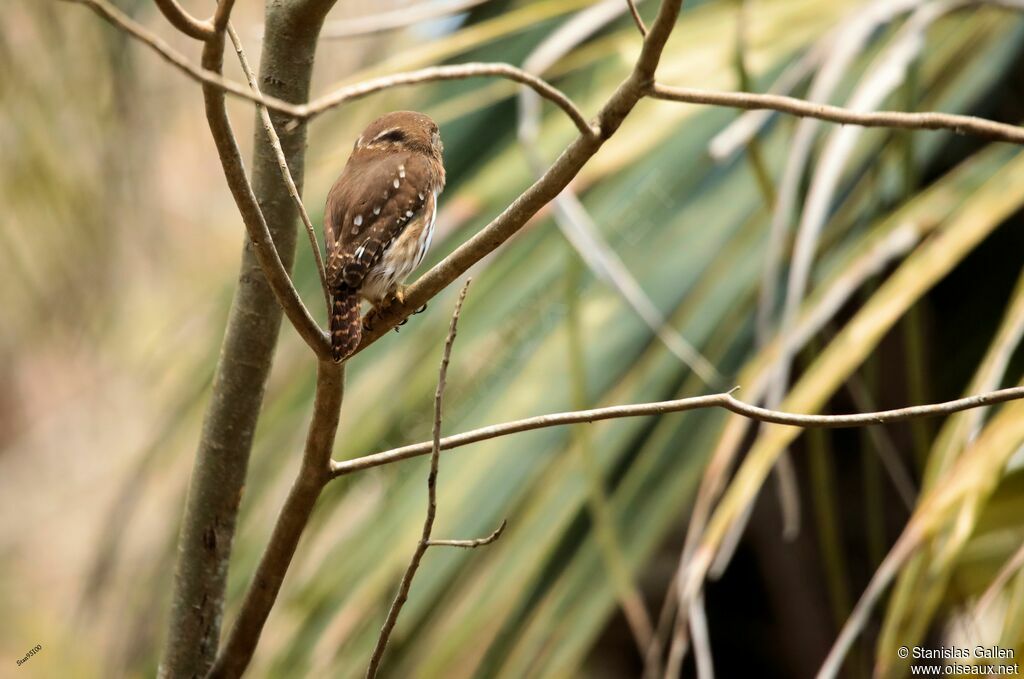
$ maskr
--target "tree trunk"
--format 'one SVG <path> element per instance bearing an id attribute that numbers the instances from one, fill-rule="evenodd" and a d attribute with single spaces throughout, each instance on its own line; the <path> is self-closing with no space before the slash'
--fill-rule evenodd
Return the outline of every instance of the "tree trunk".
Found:
<path id="1" fill-rule="evenodd" d="M 251 447 L 283 315 L 246 238 L 238 282 L 233 300 L 210 401 L 205 414 L 181 529 L 167 641 L 160 670 L 160 677 L 201 677 L 210 669 L 217 651 L 231 548 Z M 317 40 L 323 19 L 335 0 L 268 0 L 258 85 L 264 93 L 295 103 L 307 102 Z M 295 255 L 297 213 L 284 184 L 257 113 L 252 176 L 253 188 L 285 268 L 291 270 Z M 274 121 L 296 185 L 302 191 L 306 126 L 302 123 L 290 131 L 284 127 L 285 117 L 274 114 Z"/>

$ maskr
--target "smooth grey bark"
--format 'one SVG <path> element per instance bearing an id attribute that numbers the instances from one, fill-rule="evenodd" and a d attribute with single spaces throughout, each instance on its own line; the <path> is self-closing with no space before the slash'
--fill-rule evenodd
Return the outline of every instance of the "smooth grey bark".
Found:
<path id="1" fill-rule="evenodd" d="M 247 237 L 243 250 L 240 272 L 194 464 L 180 536 L 168 632 L 159 677 L 204 677 L 214 661 L 219 641 L 229 560 L 252 442 L 281 324 L 282 312 L 260 268 Z M 317 40 L 323 19 L 335 0 L 268 0 L 259 80 L 263 92 L 294 103 L 307 102 Z M 262 126 L 257 118 L 251 183 L 285 268 L 291 270 L 295 254 L 297 212 L 285 186 Z M 288 131 L 283 123 L 290 120 L 274 114 L 274 121 L 296 185 L 302 191 L 306 127 L 303 123 Z"/>

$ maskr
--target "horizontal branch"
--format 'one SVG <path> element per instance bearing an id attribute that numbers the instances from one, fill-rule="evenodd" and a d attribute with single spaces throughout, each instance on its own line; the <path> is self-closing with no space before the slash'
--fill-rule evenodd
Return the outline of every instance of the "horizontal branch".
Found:
<path id="1" fill-rule="evenodd" d="M 507 525 L 507 520 L 503 520 L 497 529 L 489 535 L 483 538 L 458 540 L 446 539 L 435 540 L 431 539 L 427 541 L 428 546 L 441 546 L 465 548 L 474 548 L 490 544 L 500 538 Z"/>
<path id="2" fill-rule="evenodd" d="M 305 105 L 296 105 L 274 97 L 257 94 L 238 83 L 196 66 L 154 34 L 132 20 L 106 0 L 64 0 L 86 5 L 110 22 L 155 50 L 161 57 L 193 79 L 299 120 L 308 120 L 345 102 L 395 87 L 436 81 L 486 77 L 502 77 L 530 87 L 542 97 L 559 106 L 587 137 L 596 132 L 568 96 L 544 81 L 509 64 L 497 63 L 472 63 L 433 67 L 382 77 L 338 89 Z M 841 124 L 907 129 L 945 129 L 961 135 L 969 134 L 992 140 L 1024 145 L 1024 128 L 970 116 L 932 112 L 917 113 L 889 111 L 862 112 L 781 95 L 734 92 L 721 92 L 654 84 L 646 94 L 657 99 L 751 110 L 773 110 L 802 117 L 810 117 Z"/>
<path id="3" fill-rule="evenodd" d="M 691 88 L 675 87 L 654 83 L 649 94 L 652 98 L 679 102 L 729 107 L 748 110 L 773 110 L 801 117 L 808 117 L 836 123 L 863 126 L 908 129 L 948 130 L 961 135 L 968 134 L 991 140 L 1024 145 L 1024 128 L 971 116 L 933 112 L 857 111 L 830 105 L 814 103 L 784 95 L 713 91 Z"/>
<path id="4" fill-rule="evenodd" d="M 592 136 L 596 133 L 584 116 L 568 96 L 542 79 L 507 63 L 470 62 L 470 63 L 430 67 L 367 80 L 353 85 L 344 87 L 316 99 L 300 109 L 300 117 L 311 118 L 348 101 L 360 98 L 390 88 L 436 81 L 459 80 L 478 77 L 501 77 L 528 86 L 540 96 L 552 102 L 564 111 L 584 135 Z"/>
<path id="5" fill-rule="evenodd" d="M 789 413 L 757 407 L 735 399 L 731 392 L 666 401 L 609 407 L 544 415 L 480 428 L 440 439 L 440 450 L 446 450 L 511 434 L 543 428 L 629 417 L 646 416 L 708 408 L 722 408 L 757 421 L 808 428 L 844 428 L 888 423 L 923 417 L 931 417 L 1024 398 L 1024 387 L 1014 387 L 947 402 L 878 412 L 842 415 L 810 415 Z M 433 442 L 422 442 L 350 460 L 332 462 L 332 478 L 430 453 Z"/>

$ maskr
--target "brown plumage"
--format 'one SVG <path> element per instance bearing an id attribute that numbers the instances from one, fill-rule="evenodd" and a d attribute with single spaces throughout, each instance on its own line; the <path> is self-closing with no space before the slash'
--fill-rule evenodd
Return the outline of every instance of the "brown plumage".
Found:
<path id="1" fill-rule="evenodd" d="M 334 361 L 341 361 L 352 353 L 359 344 L 362 326 L 359 313 L 360 298 L 365 298 L 377 308 L 386 307 L 394 299 L 403 300 L 402 283 L 421 262 L 430 244 L 436 215 L 438 196 L 444 187 L 443 148 L 436 123 L 424 114 L 406 111 L 388 113 L 372 122 L 358 138 L 346 165 L 328 195 L 324 221 L 327 254 L 327 276 L 332 295 L 331 337 Z"/>

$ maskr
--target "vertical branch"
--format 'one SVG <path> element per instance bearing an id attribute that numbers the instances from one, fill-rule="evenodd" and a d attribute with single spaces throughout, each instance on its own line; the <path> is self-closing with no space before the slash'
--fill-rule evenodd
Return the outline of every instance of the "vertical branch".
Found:
<path id="1" fill-rule="evenodd" d="M 257 110 L 260 117 L 270 145 L 273 151 L 284 183 L 306 230 L 310 243 L 325 299 L 328 317 L 331 312 L 331 301 L 324 263 L 314 228 L 303 203 L 298 189 L 288 167 L 288 163 L 268 109 L 257 103 Z M 228 23 L 227 31 L 245 76 L 251 88 L 257 95 L 261 95 L 256 78 L 249 64 L 239 37 L 233 27 Z"/>
<path id="2" fill-rule="evenodd" d="M 458 321 L 464 299 L 471 279 L 468 279 L 460 291 L 451 320 L 444 348 L 435 395 L 433 433 L 430 466 L 427 482 L 428 498 L 426 515 L 420 540 L 403 576 L 397 593 L 382 627 L 366 673 L 367 679 L 376 677 L 385 650 L 400 613 L 408 597 L 412 581 L 427 550 L 432 544 L 465 547 L 473 547 L 489 544 L 499 537 L 505 524 L 489 536 L 480 540 L 431 542 L 431 537 L 437 509 L 437 493 L 436 489 L 440 458 L 441 442 L 442 403 L 451 351 L 456 334 Z"/>
<path id="3" fill-rule="evenodd" d="M 253 243 L 246 237 L 239 276 L 195 460 L 181 529 L 167 640 L 160 668 L 160 677 L 191 677 L 204 675 L 213 662 L 219 640 L 230 552 L 254 433 L 280 327 L 282 311 L 261 266 Z M 333 0 L 300 0 L 269 5 L 260 77 L 266 93 L 298 103 L 307 100 L 318 29 Z M 261 127 L 257 124 L 251 200 L 260 208 L 282 264 L 289 270 L 295 253 L 295 210 L 278 175 L 277 165 Z M 210 122 L 226 172 L 240 169 L 241 163 L 224 109 L 223 90 L 209 85 L 204 90 Z M 300 124 L 281 140 L 297 185 L 301 187 L 306 128 Z M 219 72 L 223 57 L 223 31 L 219 31 L 204 47 L 204 67 Z M 226 2 L 220 5 L 213 24 L 227 25 Z M 228 177 L 229 181 L 248 183 L 243 172 Z"/>
<path id="4" fill-rule="evenodd" d="M 230 633 L 209 674 L 207 679 L 227 679 L 241 676 L 251 660 L 266 620 L 278 594 L 300 538 L 322 489 L 330 479 L 330 458 L 339 420 L 343 391 L 344 366 L 328 361 L 319 361 L 313 413 L 301 467 L 285 502 Z"/>

